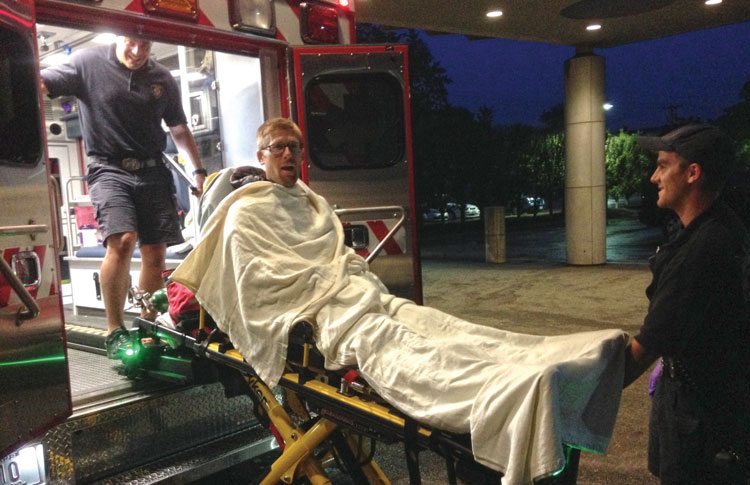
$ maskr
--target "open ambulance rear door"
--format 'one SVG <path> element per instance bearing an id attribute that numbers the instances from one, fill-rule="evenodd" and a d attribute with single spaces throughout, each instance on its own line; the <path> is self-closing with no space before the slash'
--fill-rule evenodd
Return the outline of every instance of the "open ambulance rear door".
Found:
<path id="1" fill-rule="evenodd" d="M 364 257 L 371 259 L 371 267 L 392 293 L 422 303 L 421 275 L 416 228 L 409 92 L 407 45 L 362 45 L 322 46 L 293 48 L 291 77 L 295 117 L 305 137 L 305 161 L 301 176 L 312 189 L 327 199 L 337 211 L 344 225 L 347 244 Z"/>
<path id="2" fill-rule="evenodd" d="M 0 483 L 37 483 L 40 477 L 20 476 L 19 462 L 38 459 L 33 447 L 16 452 L 16 448 L 71 414 L 70 390 L 64 338 L 57 255 L 59 250 L 58 193 L 45 159 L 37 61 L 34 8 L 32 0 L 0 0 L 0 384 L 0 457 L 7 456 L 0 464 Z"/>

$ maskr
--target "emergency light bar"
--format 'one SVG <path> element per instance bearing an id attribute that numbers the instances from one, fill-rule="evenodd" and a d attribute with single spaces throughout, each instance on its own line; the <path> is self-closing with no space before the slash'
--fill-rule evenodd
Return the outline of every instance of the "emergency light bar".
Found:
<path id="1" fill-rule="evenodd" d="M 301 31 L 303 42 L 308 43 L 320 43 L 335 44 L 340 43 L 339 37 L 338 16 L 337 8 L 304 2 L 300 4 L 300 17 Z"/>
<path id="2" fill-rule="evenodd" d="M 228 4 L 229 8 L 229 17 L 230 23 L 234 29 L 268 35 L 274 36 L 276 32 L 276 28 L 274 15 L 273 0 L 230 0 Z"/>
<path id="3" fill-rule="evenodd" d="M 144 11 L 151 14 L 197 21 L 199 14 L 198 0 L 141 0 Z"/>

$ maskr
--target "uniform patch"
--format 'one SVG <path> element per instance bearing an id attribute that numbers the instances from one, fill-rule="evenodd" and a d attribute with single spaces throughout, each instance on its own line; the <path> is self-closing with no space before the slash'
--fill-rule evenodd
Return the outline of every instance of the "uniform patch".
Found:
<path id="1" fill-rule="evenodd" d="M 164 89 L 163 85 L 159 84 L 152 84 L 151 86 L 151 90 L 153 95 L 155 99 L 160 99 L 164 93 Z"/>

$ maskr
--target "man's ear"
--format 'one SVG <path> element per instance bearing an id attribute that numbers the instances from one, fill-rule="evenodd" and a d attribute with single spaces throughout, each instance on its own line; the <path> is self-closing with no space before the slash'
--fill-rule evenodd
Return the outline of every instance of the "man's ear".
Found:
<path id="1" fill-rule="evenodd" d="M 702 175 L 702 168 L 699 164 L 695 163 L 691 163 L 688 167 L 688 182 L 693 183 L 699 180 Z"/>
<path id="2" fill-rule="evenodd" d="M 258 160 L 261 165 L 265 165 L 265 162 L 263 156 L 263 152 L 259 150 L 256 153 Z"/>

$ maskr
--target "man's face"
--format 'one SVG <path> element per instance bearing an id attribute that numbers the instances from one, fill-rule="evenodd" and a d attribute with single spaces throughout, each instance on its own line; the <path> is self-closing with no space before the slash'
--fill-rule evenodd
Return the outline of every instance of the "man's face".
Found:
<path id="1" fill-rule="evenodd" d="M 282 185 L 286 187 L 293 187 L 300 176 L 302 156 L 302 148 L 301 141 L 295 136 L 293 132 L 281 129 L 272 131 L 267 146 L 261 147 L 257 154 L 259 162 L 264 166 L 268 180 Z"/>
<path id="2" fill-rule="evenodd" d="M 680 208 L 683 200 L 687 193 L 689 172 L 689 164 L 680 157 L 674 152 L 658 151 L 657 167 L 650 180 L 658 186 L 658 199 L 657 203 L 658 207 L 672 209 L 676 210 Z"/>
<path id="3" fill-rule="evenodd" d="M 131 70 L 137 70 L 146 64 L 149 58 L 151 46 L 151 41 L 135 39 L 118 35 L 116 45 L 116 56 L 121 63 Z"/>

